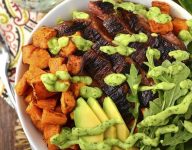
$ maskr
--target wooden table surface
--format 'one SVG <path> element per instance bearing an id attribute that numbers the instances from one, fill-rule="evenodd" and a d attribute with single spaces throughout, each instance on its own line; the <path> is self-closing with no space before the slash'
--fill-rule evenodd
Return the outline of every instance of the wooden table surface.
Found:
<path id="1" fill-rule="evenodd" d="M 16 122 L 17 116 L 13 108 L 10 107 L 5 101 L 0 98 L 0 150 L 16 150 L 15 145 L 14 147 L 15 139 L 15 133 L 14 129 Z"/>

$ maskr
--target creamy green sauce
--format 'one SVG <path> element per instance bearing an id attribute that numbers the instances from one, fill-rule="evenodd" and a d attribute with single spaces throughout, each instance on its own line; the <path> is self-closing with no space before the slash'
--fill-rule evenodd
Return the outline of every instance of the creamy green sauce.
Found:
<path id="1" fill-rule="evenodd" d="M 181 82 L 180 83 L 180 87 L 183 89 L 190 89 L 191 91 L 192 87 L 192 81 L 189 79 L 187 79 Z"/>
<path id="2" fill-rule="evenodd" d="M 167 14 L 162 14 L 160 9 L 157 7 L 151 7 L 150 9 L 149 7 L 149 11 L 146 13 L 146 17 L 150 20 L 153 20 L 158 23 L 163 24 L 169 23 L 172 19 L 171 16 L 170 16 Z"/>
<path id="3" fill-rule="evenodd" d="M 100 88 L 96 87 L 95 87 L 84 86 L 80 88 L 80 94 L 83 98 L 87 98 L 87 99 L 91 97 L 96 99 L 101 97 L 102 95 L 102 90 Z"/>
<path id="4" fill-rule="evenodd" d="M 114 39 L 113 43 L 119 45 L 128 46 L 129 43 L 136 42 L 144 43 L 148 41 L 148 37 L 147 35 L 143 33 L 138 33 L 140 34 L 131 34 L 133 35 L 129 34 L 118 34 Z"/>
<path id="5" fill-rule="evenodd" d="M 73 84 L 74 83 L 79 83 L 80 82 L 85 84 L 88 85 L 92 84 L 92 78 L 88 76 L 73 76 L 71 80 Z"/>
<path id="6" fill-rule="evenodd" d="M 93 44 L 91 41 L 85 39 L 80 36 L 73 36 L 72 39 L 73 42 L 79 50 L 83 51 L 87 51 L 90 50 Z"/>
<path id="7" fill-rule="evenodd" d="M 172 106 L 157 114 L 152 116 L 149 116 L 142 121 L 138 124 L 138 127 L 142 127 L 157 126 L 163 125 L 169 117 L 173 115 L 177 115 L 186 113 L 189 107 L 189 106 L 192 102 L 192 92 L 190 92 L 183 100 L 181 103 L 175 106 Z"/>
<path id="8" fill-rule="evenodd" d="M 184 128 L 189 132 L 192 133 L 192 122 L 188 121 L 185 120 L 183 124 Z"/>
<path id="9" fill-rule="evenodd" d="M 173 89 L 175 86 L 175 84 L 173 83 L 166 82 L 163 82 L 156 84 L 152 86 L 141 86 L 139 90 L 141 91 L 154 90 L 154 91 L 157 90 L 164 90 L 164 91 Z"/>
<path id="10" fill-rule="evenodd" d="M 175 58 L 177 62 L 178 61 L 181 61 L 188 60 L 190 55 L 187 51 L 181 50 L 175 50 L 170 52 L 169 51 L 169 56 Z"/>
<path id="11" fill-rule="evenodd" d="M 86 12 L 73 11 L 73 16 L 72 14 L 74 20 L 75 19 L 88 19 L 90 17 L 89 14 L 85 13 Z"/>
<path id="12" fill-rule="evenodd" d="M 112 120 L 110 120 L 105 122 L 104 122 L 100 125 L 94 128 L 84 129 L 75 129 L 77 128 L 72 129 L 72 133 L 71 131 L 70 133 L 68 128 L 66 131 L 62 130 L 61 134 L 58 134 L 52 137 L 51 140 L 52 143 L 57 145 L 58 146 L 62 149 L 68 148 L 69 147 L 75 144 L 79 144 L 81 149 L 88 150 L 96 150 L 100 149 L 109 150 L 114 146 L 118 146 L 119 148 L 126 149 L 133 147 L 137 141 L 142 140 L 142 142 L 146 145 L 153 146 L 157 146 L 159 143 L 160 135 L 173 132 L 174 133 L 176 133 L 177 132 L 179 128 L 177 126 L 173 125 L 169 125 L 161 127 L 158 128 L 155 133 L 155 138 L 151 138 L 143 133 L 137 133 L 128 137 L 125 141 L 126 142 L 119 141 L 121 140 L 110 138 L 112 139 L 107 139 L 102 142 L 96 143 L 90 143 L 85 141 L 81 139 L 81 136 L 90 135 L 97 135 L 103 132 L 108 128 L 116 124 L 120 123 L 120 122 Z"/>
<path id="13" fill-rule="evenodd" d="M 178 36 L 182 41 L 187 42 L 191 42 L 192 40 L 192 34 L 187 30 L 181 30 L 178 35 Z"/>
<path id="14" fill-rule="evenodd" d="M 100 51 L 101 51 L 109 55 L 111 55 L 117 53 L 124 56 L 128 56 L 132 54 L 132 53 L 136 51 L 135 49 L 130 47 L 120 45 L 115 47 L 113 46 L 102 46 L 100 47 Z"/>
<path id="15" fill-rule="evenodd" d="M 71 78 L 68 72 L 64 71 L 57 71 L 56 74 L 49 73 L 43 74 L 42 74 L 40 78 L 41 78 L 41 80 L 45 87 L 49 92 L 62 92 L 67 91 L 70 85 L 67 81 L 66 83 L 65 80 L 69 80 Z"/>
<path id="16" fill-rule="evenodd" d="M 48 41 L 48 47 L 51 54 L 56 55 L 60 52 L 61 48 L 62 48 L 67 46 L 69 42 L 69 38 L 67 37 L 63 37 L 57 38 L 55 37 L 51 39 Z"/>
<path id="17" fill-rule="evenodd" d="M 126 76 L 122 74 L 117 73 L 113 73 L 108 75 L 104 78 L 104 81 L 107 85 L 112 86 L 116 86 L 120 85 L 124 82 L 126 81 Z"/>

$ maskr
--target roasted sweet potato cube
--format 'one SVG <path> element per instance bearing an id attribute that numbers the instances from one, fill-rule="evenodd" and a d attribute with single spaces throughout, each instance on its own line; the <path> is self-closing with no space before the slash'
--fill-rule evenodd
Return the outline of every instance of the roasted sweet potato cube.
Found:
<path id="1" fill-rule="evenodd" d="M 25 73 L 26 75 L 25 74 L 28 84 L 30 84 L 30 85 L 34 82 L 40 81 L 40 77 L 41 75 L 46 73 L 46 72 L 39 68 L 35 66 L 30 66 L 28 71 Z"/>
<path id="2" fill-rule="evenodd" d="M 44 126 L 43 125 L 41 120 L 36 120 L 36 119 L 33 115 L 31 116 L 30 117 L 34 125 L 37 129 L 43 133 Z"/>
<path id="3" fill-rule="evenodd" d="M 173 30 L 176 35 L 178 35 L 181 30 L 188 30 L 188 27 L 185 19 L 177 18 L 176 18 L 172 21 L 173 25 Z"/>
<path id="4" fill-rule="evenodd" d="M 53 135 L 58 134 L 59 134 L 61 129 L 60 125 L 54 125 L 48 124 L 44 126 L 44 138 L 45 140 L 49 140 Z"/>
<path id="5" fill-rule="evenodd" d="M 170 14 L 171 7 L 170 6 L 170 5 L 164 2 L 156 1 L 152 1 L 152 6 L 155 7 L 159 7 L 161 11 L 161 13 Z"/>
<path id="6" fill-rule="evenodd" d="M 32 84 L 33 89 L 34 93 L 34 97 L 35 96 L 37 100 L 40 99 L 45 99 L 49 98 L 57 93 L 52 92 L 50 92 L 45 88 L 44 84 L 40 81 L 41 82 L 36 82 Z"/>
<path id="7" fill-rule="evenodd" d="M 28 64 L 29 64 L 30 60 L 30 58 L 32 54 L 36 48 L 35 46 L 31 45 L 25 45 L 27 46 L 23 46 L 22 49 L 22 55 L 23 63 Z"/>
<path id="8" fill-rule="evenodd" d="M 77 56 L 71 55 L 68 57 L 67 67 L 68 71 L 72 74 L 74 75 L 78 74 L 81 70 L 81 68 L 83 61 L 81 56 Z"/>
<path id="9" fill-rule="evenodd" d="M 163 34 L 165 34 L 172 31 L 173 30 L 173 26 L 172 22 L 166 23 L 167 24 L 162 24 L 158 23 L 153 20 L 149 20 L 149 24 L 150 26 L 151 32 Z"/>
<path id="10" fill-rule="evenodd" d="M 24 99 L 27 104 L 28 104 L 33 101 L 34 97 L 33 95 L 33 91 L 30 91 Z"/>
<path id="11" fill-rule="evenodd" d="M 35 105 L 34 102 L 30 102 L 26 109 L 26 112 L 31 116 L 35 116 L 33 117 L 37 119 L 35 120 L 41 120 L 42 114 L 42 110 Z"/>
<path id="12" fill-rule="evenodd" d="M 67 92 L 63 92 L 60 100 L 61 102 L 61 109 L 64 114 L 67 114 L 71 112 L 74 108 L 76 104 L 75 98 L 72 92 L 70 91 L 65 91 Z"/>
<path id="13" fill-rule="evenodd" d="M 59 125 L 63 125 L 66 124 L 67 120 L 67 118 L 65 114 L 61 113 L 53 112 L 54 111 L 49 111 L 44 109 L 43 111 L 42 118 L 42 122 L 44 125 L 49 124 Z"/>
<path id="14" fill-rule="evenodd" d="M 80 88 L 86 85 L 83 83 L 74 83 L 71 85 L 71 89 L 73 93 L 76 98 L 79 97 L 80 93 Z"/>
<path id="15" fill-rule="evenodd" d="M 56 71 L 67 71 L 67 68 L 65 64 L 63 64 L 64 58 L 60 57 L 56 57 L 58 58 L 50 58 L 49 60 L 49 64 L 50 72 L 52 73 L 56 73 Z"/>
<path id="16" fill-rule="evenodd" d="M 29 88 L 29 83 L 28 85 L 27 81 L 25 73 L 16 85 L 15 87 L 16 93 L 20 96 L 21 96 L 25 95 L 28 88 Z"/>
<path id="17" fill-rule="evenodd" d="M 47 27 L 43 26 L 45 27 L 40 27 L 33 35 L 32 37 L 33 45 L 40 48 L 45 49 L 49 48 L 48 47 L 48 42 L 51 38 L 55 37 L 57 33 L 55 29 L 48 27 Z"/>
<path id="18" fill-rule="evenodd" d="M 48 62 L 50 58 L 51 58 L 49 54 L 46 50 L 42 49 L 36 49 L 31 55 L 29 60 L 29 64 L 40 68 L 43 69 L 47 68 L 48 66 Z"/>
<path id="19" fill-rule="evenodd" d="M 43 99 L 37 100 L 36 105 L 38 107 L 42 109 L 53 110 L 54 110 L 54 109 L 56 105 L 56 101 L 57 103 L 56 99 L 52 98 L 48 98 L 50 99 Z"/>
<path id="20" fill-rule="evenodd" d="M 63 57 L 67 57 L 72 54 L 76 51 L 76 47 L 74 43 L 70 40 L 67 46 L 62 48 L 60 52 L 59 51 L 59 55 Z"/>

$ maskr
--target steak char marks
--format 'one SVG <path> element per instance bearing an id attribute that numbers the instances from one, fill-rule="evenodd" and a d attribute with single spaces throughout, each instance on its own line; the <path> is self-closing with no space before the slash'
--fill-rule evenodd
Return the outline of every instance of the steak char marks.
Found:
<path id="1" fill-rule="evenodd" d="M 83 57 L 84 57 L 84 69 L 92 78 L 96 80 L 100 88 L 104 91 L 106 95 L 112 98 L 117 107 L 126 123 L 129 123 L 132 118 L 132 116 L 129 112 L 128 110 L 129 110 L 131 106 L 129 102 L 128 102 L 126 98 L 126 94 L 128 93 L 128 87 L 126 83 L 116 87 L 112 87 L 105 84 L 104 81 L 104 77 L 108 75 L 109 74 L 114 73 L 111 63 L 107 59 L 103 57 L 99 54 L 94 51 L 95 50 L 91 50 L 87 52 L 86 52 Z"/>

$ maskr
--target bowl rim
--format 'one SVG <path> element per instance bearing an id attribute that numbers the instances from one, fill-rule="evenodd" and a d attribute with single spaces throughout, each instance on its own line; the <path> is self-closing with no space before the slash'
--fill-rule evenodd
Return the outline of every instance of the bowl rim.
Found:
<path id="1" fill-rule="evenodd" d="M 29 134 L 27 130 L 28 127 L 24 125 L 24 120 L 22 118 L 22 114 L 23 114 L 19 108 L 19 100 L 20 102 L 22 98 L 17 95 L 15 91 L 15 98 L 16 104 L 15 108 L 18 115 L 18 117 L 21 123 L 23 129 L 29 142 L 31 145 L 32 149 L 37 150 L 39 150 L 38 149 L 35 144 L 35 142 Z M 74 0 L 65 0 L 59 4 L 47 13 L 38 23 L 31 33 L 29 38 L 25 44 L 30 44 L 32 37 L 33 33 L 40 27 L 42 26 L 45 21 L 46 20 L 48 19 L 50 15 L 58 10 L 71 1 L 76 1 Z M 172 8 L 173 7 L 175 8 L 173 9 L 179 10 L 180 14 L 181 12 L 183 17 L 184 15 L 186 19 L 192 19 L 192 15 L 186 10 L 178 4 L 175 2 L 171 0 L 156 0 L 159 1 L 168 2 Z M 22 53 L 19 57 L 19 59 L 16 68 L 15 80 L 15 84 L 18 83 L 19 80 L 21 76 L 21 74 L 20 72 L 22 68 Z M 132 1 L 134 2 L 136 0 L 129 0 L 127 1 Z M 150 0 L 148 1 L 152 1 L 154 0 Z"/>

